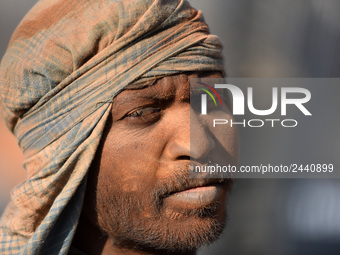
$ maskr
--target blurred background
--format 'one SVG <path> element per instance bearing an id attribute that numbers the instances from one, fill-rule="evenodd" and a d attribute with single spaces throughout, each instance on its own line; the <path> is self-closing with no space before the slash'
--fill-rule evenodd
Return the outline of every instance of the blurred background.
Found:
<path id="1" fill-rule="evenodd" d="M 202 10 L 212 33 L 217 34 L 223 42 L 228 76 L 238 78 L 335 78 L 340 77 L 340 0 L 297 0 L 293 1 L 279 0 L 189 0 L 194 7 Z M 239 179 L 235 184 L 229 202 L 227 227 L 221 239 L 212 245 L 199 251 L 200 255 L 230 254 L 235 255 L 266 255 L 272 254 L 293 255 L 340 254 L 340 179 Z M 334 140 L 327 150 L 318 151 L 319 154 L 329 155 L 335 163 L 339 163 L 339 157 L 334 156 L 340 153 L 340 139 L 336 132 L 325 131 L 325 124 L 333 125 L 333 130 L 339 130 L 339 121 L 329 119 L 338 116 L 339 102 L 332 112 L 316 125 L 292 137 L 281 137 L 286 141 L 272 157 L 289 159 L 289 155 L 301 155 L 302 160 L 308 161 L 316 152 L 316 147 L 302 143 L 296 146 L 299 136 L 308 136 L 314 145 L 323 139 Z M 1 121 L 0 129 L 0 213 L 3 211 L 9 199 L 11 189 L 25 178 L 25 172 L 21 166 L 23 158 L 14 137 Z M 0 56 L 3 56 L 12 33 L 24 15 L 36 1 L 32 0 L 0 0 Z M 241 130 L 241 163 L 254 156 L 246 152 L 245 148 L 254 146 L 255 140 Z M 274 146 L 273 140 L 267 138 L 269 134 L 259 134 L 256 141 L 261 140 L 261 144 L 256 144 L 259 148 L 255 157 L 267 157 L 260 148 Z M 339 89 L 329 96 L 330 101 L 337 102 Z"/>

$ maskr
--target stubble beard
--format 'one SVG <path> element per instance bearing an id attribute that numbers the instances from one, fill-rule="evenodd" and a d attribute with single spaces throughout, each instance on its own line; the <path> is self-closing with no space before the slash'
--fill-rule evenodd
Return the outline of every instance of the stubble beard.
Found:
<path id="1" fill-rule="evenodd" d="M 124 249 L 131 249 L 147 251 L 156 251 L 165 254 L 190 254 L 195 252 L 199 247 L 208 245 L 217 239 L 224 229 L 226 212 L 224 204 L 217 202 L 198 209 L 189 209 L 178 211 L 167 208 L 163 203 L 164 185 L 165 181 L 161 183 L 151 191 L 146 190 L 137 194 L 132 192 L 127 192 L 116 189 L 112 191 L 113 186 L 107 187 L 107 191 L 97 195 L 98 203 L 103 203 L 96 215 L 100 215 L 98 222 L 100 228 L 112 241 L 114 246 Z"/>

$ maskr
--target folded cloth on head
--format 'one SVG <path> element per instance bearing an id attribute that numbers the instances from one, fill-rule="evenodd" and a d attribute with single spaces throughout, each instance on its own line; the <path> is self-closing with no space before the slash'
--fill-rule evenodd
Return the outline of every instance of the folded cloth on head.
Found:
<path id="1" fill-rule="evenodd" d="M 27 180 L 12 192 L 11 201 L 1 219 L 0 226 L 0 254 L 66 254 L 69 250 L 77 225 L 82 206 L 86 183 L 86 175 L 96 152 L 107 119 L 111 110 L 112 100 L 124 87 L 135 82 L 191 71 L 223 71 L 221 44 L 216 36 L 210 35 L 201 12 L 194 9 L 186 1 L 176 0 L 71 0 L 40 0 L 25 17 L 14 33 L 2 62 L 0 71 L 1 111 L 7 125 L 17 138 L 25 157 L 24 166 L 27 172 Z"/>

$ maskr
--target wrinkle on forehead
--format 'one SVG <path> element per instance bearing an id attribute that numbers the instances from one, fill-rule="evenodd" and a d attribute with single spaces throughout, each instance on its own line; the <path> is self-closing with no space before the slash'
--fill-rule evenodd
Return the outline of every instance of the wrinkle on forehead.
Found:
<path id="1" fill-rule="evenodd" d="M 190 78 L 206 77 L 215 78 L 221 78 L 222 74 L 218 72 L 208 72 L 204 73 L 193 73 L 179 74 L 170 76 L 160 77 L 146 81 L 138 82 L 138 81 L 128 86 L 115 98 L 113 102 L 122 100 L 125 101 L 129 99 L 124 97 L 132 97 L 130 98 L 139 97 L 145 97 L 149 98 L 167 100 L 171 99 L 175 99 L 179 101 L 186 101 L 190 99 Z M 116 99 L 118 96 L 118 100 Z"/>
<path id="2" fill-rule="evenodd" d="M 168 76 L 164 77 L 147 82 L 134 85 L 127 87 L 118 95 L 113 100 L 114 104 L 118 102 L 131 101 L 131 98 L 142 98 L 144 97 L 154 99 L 168 100 L 172 99 L 176 97 L 183 98 L 189 98 L 190 92 L 189 80 L 187 75 L 181 74 L 182 75 Z"/>
<path id="3" fill-rule="evenodd" d="M 159 80 L 159 84 L 160 86 L 158 90 L 159 90 L 159 96 L 162 98 L 166 98 L 175 97 L 177 100 L 182 101 L 190 98 L 190 84 L 189 80 L 188 75 L 184 74 L 180 74 L 180 75 L 165 77 L 163 79 Z"/>

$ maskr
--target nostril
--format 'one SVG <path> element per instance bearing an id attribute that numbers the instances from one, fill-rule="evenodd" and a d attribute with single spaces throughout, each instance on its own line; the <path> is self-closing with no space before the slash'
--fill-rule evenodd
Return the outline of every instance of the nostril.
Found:
<path id="1" fill-rule="evenodd" d="M 177 160 L 190 160 L 190 156 L 184 155 L 177 157 Z"/>

